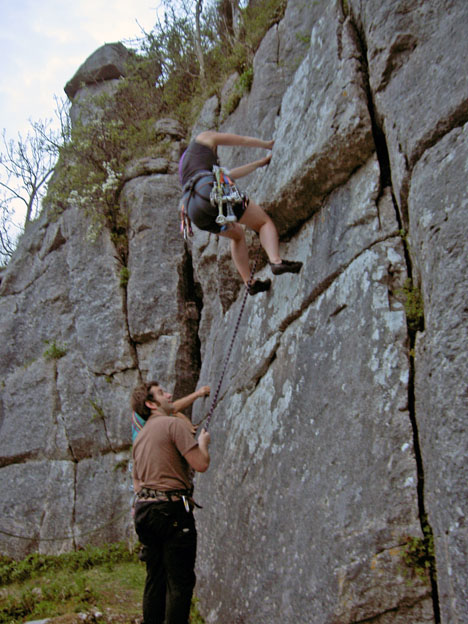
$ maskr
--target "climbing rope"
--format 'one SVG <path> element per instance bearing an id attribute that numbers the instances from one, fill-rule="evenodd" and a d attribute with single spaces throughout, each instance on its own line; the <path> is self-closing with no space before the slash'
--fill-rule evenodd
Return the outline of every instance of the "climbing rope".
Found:
<path id="1" fill-rule="evenodd" d="M 204 427 L 206 431 L 208 431 L 212 416 L 218 401 L 218 398 L 231 354 L 236 337 L 238 333 L 247 298 L 256 268 L 261 249 L 259 244 L 257 251 L 246 288 L 244 294 L 240 310 L 234 330 L 228 350 L 214 395 L 210 407 L 208 414 L 197 425 L 197 427 L 206 420 Z"/>

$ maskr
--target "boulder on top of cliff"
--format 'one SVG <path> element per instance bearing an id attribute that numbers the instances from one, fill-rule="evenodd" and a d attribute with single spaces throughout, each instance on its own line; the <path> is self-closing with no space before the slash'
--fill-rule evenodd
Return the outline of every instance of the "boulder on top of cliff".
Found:
<path id="1" fill-rule="evenodd" d="M 92 54 L 88 58 L 79 68 L 73 77 L 67 83 L 64 89 L 66 94 L 71 101 L 74 97 L 83 84 L 87 85 L 118 78 L 125 75 L 125 63 L 127 62 L 130 52 L 122 43 L 118 42 L 103 45 Z"/>

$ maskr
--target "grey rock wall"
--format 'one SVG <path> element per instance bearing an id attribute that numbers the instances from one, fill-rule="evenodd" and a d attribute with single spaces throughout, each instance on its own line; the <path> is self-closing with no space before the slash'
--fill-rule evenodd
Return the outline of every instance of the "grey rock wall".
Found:
<path id="1" fill-rule="evenodd" d="M 120 285 L 120 268 L 110 236 L 104 229 L 96 235 L 94 223 L 72 206 L 50 221 L 45 214 L 27 230 L 16 254 L 3 275 L 0 303 L 1 348 L 0 461 L 2 480 L 0 547 L 4 553 L 20 557 L 35 548 L 42 552 L 56 552 L 85 544 L 134 537 L 130 513 L 131 494 L 128 467 L 131 447 L 129 395 L 140 378 L 155 378 L 182 395 L 192 390 L 197 382 L 199 353 L 197 330 L 200 303 L 195 284 L 188 279 L 186 268 L 191 265 L 178 232 L 177 208 L 179 191 L 174 173 L 144 175 L 130 180 L 123 191 L 122 204 L 128 211 L 130 234 L 130 278 L 126 289 Z"/>
<path id="2" fill-rule="evenodd" d="M 283 254 L 307 261 L 300 278 L 277 278 L 265 303 L 253 302 L 243 326 L 245 344 L 235 349 L 231 375 L 225 385 L 212 430 L 225 474 L 206 473 L 198 481 L 212 514 L 202 542 L 200 593 L 208 604 L 207 621 L 270 622 L 287 613 L 288 622 L 467 622 L 468 606 L 466 594 L 466 434 L 465 357 L 466 308 L 463 261 L 466 257 L 464 171 L 464 142 L 467 96 L 462 67 L 468 49 L 462 33 L 467 23 L 465 3 L 404 2 L 373 4 L 348 2 L 346 14 L 335 3 L 314 3 L 310 47 L 280 103 L 271 131 L 258 124 L 258 94 L 247 96 L 223 128 L 274 136 L 276 143 L 269 169 L 253 175 L 247 189 L 269 209 L 282 231 L 291 233 Z M 426 589 L 413 581 L 408 588 L 401 556 L 407 535 L 419 535 L 427 514 L 434 535 L 437 577 Z M 423 295 L 425 325 L 409 332 L 401 296 L 409 276 Z M 219 371 L 228 342 L 219 323 L 208 333 L 202 371 Z M 386 288 L 385 306 L 375 305 L 378 287 L 372 284 L 373 301 L 361 308 L 368 273 L 362 262 L 382 248 L 392 251 L 385 262 L 377 255 L 371 275 Z M 353 505 L 365 527 L 365 546 L 353 520 L 349 538 L 340 508 L 352 514 Z M 379 500 L 379 514 L 392 538 L 379 544 L 382 532 L 362 510 L 375 510 Z M 363 241 L 355 233 L 373 221 L 365 207 L 374 203 L 374 239 Z M 379 445 L 379 457 L 388 456 L 383 476 L 365 452 Z M 323 298 L 334 297 L 326 325 L 314 312 Z M 356 186 L 358 172 L 369 171 L 376 156 L 379 172 Z M 360 505 L 357 486 L 364 474 L 363 491 L 375 502 Z M 240 164 L 242 155 L 226 149 L 221 155 Z M 391 433 L 388 449 L 399 449 L 397 456 L 382 449 L 389 426 Z M 338 220 L 332 219 L 331 206 L 339 204 L 344 212 Z M 391 331 L 387 334 L 371 321 L 373 314 Z M 233 523 L 231 516 L 233 499 L 241 506 Z M 368 406 L 370 425 L 358 425 Z M 290 2 L 287 11 L 301 11 L 303 4 Z M 338 330 L 355 306 L 346 331 Z M 370 437 L 351 448 L 362 431 Z M 352 393 L 364 389 L 364 396 L 354 402 Z M 199 248 L 209 250 L 211 246 L 201 237 Z M 298 280 L 302 299 L 296 300 L 295 285 Z M 353 268 L 360 277 L 350 288 Z M 239 305 L 229 312 L 233 323 Z M 400 425 L 387 419 L 395 414 Z M 386 574 L 395 581 L 386 586 Z M 264 329 L 255 324 L 264 318 Z"/>
<path id="3" fill-rule="evenodd" d="M 466 382 L 467 354 L 462 345 L 467 345 L 467 274 L 466 221 L 468 205 L 465 180 L 468 160 L 468 128 L 466 124 L 451 131 L 439 142 L 425 152 L 414 168 L 408 202 L 410 218 L 411 244 L 423 289 L 425 313 L 425 330 L 418 337 L 416 345 L 416 411 L 421 438 L 422 455 L 424 459 L 426 507 L 435 536 L 437 549 L 438 581 L 443 616 L 447 622 L 465 622 L 467 617 L 468 593 L 465 575 L 468 551 L 466 521 L 468 494 L 466 475 L 468 448 L 466 433 L 467 386 Z"/>
<path id="4" fill-rule="evenodd" d="M 274 277 L 270 293 L 249 297 L 211 426 L 212 460 L 209 472 L 197 476 L 199 546 L 196 590 L 206 622 L 232 624 L 295 623 L 458 624 L 468 622 L 467 570 L 467 436 L 466 173 L 468 158 L 468 86 L 464 76 L 468 6 L 464 0 L 324 1 L 289 0 L 284 19 L 268 32 L 254 59 L 254 85 L 230 117 L 222 122 L 218 98 L 209 100 L 196 125 L 276 139 L 269 169 L 254 173 L 240 185 L 269 210 L 282 233 L 281 254 L 305 262 L 300 274 Z M 242 302 L 243 288 L 231 262 L 228 241 L 198 231 L 187 247 L 178 234 L 176 162 L 149 158 L 129 166 L 121 202 L 129 217 L 128 285 L 121 286 L 113 242 L 105 231 L 90 239 L 88 219 L 71 206 L 53 221 L 45 215 L 28 229 L 0 284 L 1 370 L 0 434 L 1 500 L 0 550 L 18 557 L 33 550 L 56 552 L 91 542 L 135 537 L 131 526 L 128 462 L 130 454 L 129 393 L 139 378 L 155 377 L 180 397 L 200 383 L 217 384 Z M 409 538 L 422 542 L 424 528 L 433 532 L 436 568 L 422 580 L 403 559 Z M 415 325 L 405 298 L 409 278 L 422 296 L 424 317 Z M 263 152 L 226 148 L 219 152 L 227 167 L 255 158 Z M 210 403 L 196 404 L 192 419 L 202 420 Z M 258 276 L 271 276 L 260 255 Z M 88 94 L 84 86 L 73 95 L 77 103 Z M 63 349 L 60 358 L 49 357 L 53 346 Z M 259 241 L 248 235 L 253 258 Z M 91 88 L 106 89 L 111 80 Z"/>

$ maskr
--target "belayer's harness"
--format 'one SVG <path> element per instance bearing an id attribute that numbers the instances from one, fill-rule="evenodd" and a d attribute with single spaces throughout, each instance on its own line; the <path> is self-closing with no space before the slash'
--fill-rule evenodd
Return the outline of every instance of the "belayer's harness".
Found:
<path id="1" fill-rule="evenodd" d="M 152 501 L 159 502 L 173 502 L 181 499 L 187 512 L 190 512 L 190 506 L 202 507 L 193 500 L 193 487 L 189 489 L 184 489 L 164 491 L 160 491 L 149 488 L 142 487 L 138 493 L 136 493 L 134 503 L 138 500 L 138 502 Z"/>
<path id="2" fill-rule="evenodd" d="M 202 179 L 207 179 L 204 185 L 208 185 L 212 186 L 209 200 L 212 206 L 218 207 L 218 215 L 215 220 L 217 224 L 221 226 L 221 230 L 225 229 L 230 223 L 237 221 L 237 218 L 233 210 L 233 206 L 245 203 L 246 198 L 245 194 L 239 191 L 235 184 L 229 177 L 226 171 L 222 168 L 215 165 L 212 171 L 199 171 L 184 185 L 182 193 L 182 199 L 180 209 L 180 230 L 186 240 L 188 236 L 193 236 L 193 232 L 190 218 L 188 212 L 189 203 L 194 194 L 204 199 L 197 187 Z"/>

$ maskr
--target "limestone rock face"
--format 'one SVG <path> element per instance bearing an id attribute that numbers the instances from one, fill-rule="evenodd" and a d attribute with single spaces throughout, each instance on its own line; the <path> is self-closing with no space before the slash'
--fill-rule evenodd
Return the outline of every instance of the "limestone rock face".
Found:
<path id="1" fill-rule="evenodd" d="M 177 121 L 169 118 L 162 118 L 157 121 L 154 125 L 154 129 L 155 133 L 163 136 L 167 138 L 177 139 L 181 139 L 185 137 L 185 133 L 184 129 L 181 124 Z"/>
<path id="2" fill-rule="evenodd" d="M 406 0 L 394 3 L 384 1 L 377 6 L 353 0 L 349 1 L 353 18 L 366 43 L 367 51 L 364 61 L 368 68 L 369 80 L 376 111 L 388 145 L 392 179 L 397 199 L 404 213 L 413 168 L 426 150 L 437 142 L 454 127 L 466 121 L 468 113 L 468 86 L 462 70 L 468 61 L 468 47 L 463 39 L 468 20 L 468 4 L 460 1 L 422 2 L 415 0 Z"/>
<path id="3" fill-rule="evenodd" d="M 119 83 L 119 79 L 114 79 L 95 84 L 83 85 L 77 91 L 70 109 L 70 119 L 74 127 L 80 122 L 86 124 L 98 118 L 102 113 L 102 109 L 94 103 L 103 95 L 112 97 L 115 93 Z"/>
<path id="4" fill-rule="evenodd" d="M 0 430 L 0 551 L 18 557 L 32 551 L 57 552 L 105 540 L 134 539 L 130 512 L 130 392 L 140 379 L 155 378 L 179 397 L 206 383 L 216 389 L 222 369 L 227 370 L 210 426 L 212 438 L 210 469 L 195 479 L 199 538 L 196 593 L 207 624 L 356 624 L 468 624 L 467 456 L 467 234 L 468 91 L 465 78 L 467 7 L 465 0 L 383 0 L 379 3 L 289 0 L 283 20 L 270 29 L 255 55 L 253 86 L 226 120 L 217 95 L 207 101 L 191 134 L 209 128 L 275 139 L 271 163 L 238 184 L 270 212 L 281 233 L 281 255 L 304 263 L 300 274 L 275 276 L 270 292 L 247 298 L 241 319 L 244 289 L 230 258 L 229 241 L 199 230 L 187 244 L 178 234 L 178 155 L 186 139 L 180 126 L 168 119 L 160 121 L 160 133 L 172 139 L 171 157 L 137 159 L 127 167 L 120 203 L 128 219 L 128 264 L 124 281 L 112 238 L 105 229 L 92 236 L 87 216 L 71 206 L 51 220 L 46 213 L 28 228 L 0 284 L 1 373 Z M 221 163 L 231 168 L 264 155 L 263 150 L 220 148 Z M 196 402 L 192 416 L 197 423 L 206 416 L 210 400 Z M 257 277 L 272 277 L 264 253 L 258 253 Z M 259 237 L 246 233 L 253 261 Z M 226 357 L 236 325 L 238 332 L 227 366 Z M 97 87 L 111 89 L 116 74 Z M 422 556 L 410 558 L 412 545 Z"/>
<path id="5" fill-rule="evenodd" d="M 218 121 L 219 103 L 218 97 L 215 95 L 205 101 L 199 116 L 192 130 L 191 137 L 194 140 L 198 134 L 203 131 L 216 129 Z"/>
<path id="6" fill-rule="evenodd" d="M 118 42 L 117 43 L 105 44 L 97 50 L 83 63 L 69 82 L 65 85 L 65 92 L 72 101 L 80 88 L 85 85 L 92 85 L 97 83 L 119 78 L 125 75 L 125 64 L 128 59 L 129 53 L 126 47 L 122 43 Z"/>
<path id="7" fill-rule="evenodd" d="M 468 443 L 465 432 L 467 400 L 465 383 L 468 360 L 467 350 L 459 347 L 467 342 L 467 319 L 466 220 L 468 212 L 465 178 L 468 153 L 468 124 L 451 131 L 438 143 L 426 151 L 414 169 L 408 203 L 410 219 L 411 244 L 424 304 L 424 331 L 417 337 L 416 402 L 425 472 L 426 507 L 436 540 L 439 590 L 444 621 L 465 621 L 468 591 L 465 579 L 467 549 L 465 520 L 468 489 L 465 470 L 468 453 Z"/>
<path id="8" fill-rule="evenodd" d="M 178 232 L 177 200 L 179 191 L 173 175 L 155 174 L 135 178 L 125 187 L 122 202 L 128 206 L 130 231 L 130 275 L 127 287 L 122 286 L 116 250 L 105 228 L 95 237 L 90 237 L 90 221 L 76 209 L 69 208 L 48 224 L 45 215 L 26 232 L 16 255 L 3 274 L 0 302 L 0 324 L 3 337 L 1 352 L 2 388 L 0 410 L 0 465 L 2 469 L 2 492 L 0 545 L 2 552 L 19 557 L 33 549 L 51 553 L 82 545 L 125 538 L 134 539 L 130 513 L 131 498 L 129 465 L 131 440 L 129 396 L 141 376 L 155 378 L 180 394 L 191 392 L 197 380 L 199 364 L 197 329 L 200 303 L 193 280 L 185 272 L 191 265 Z M 159 235 L 163 223 L 172 237 L 166 236 L 167 262 L 163 261 Z M 151 306 L 143 305 L 149 295 Z"/>

